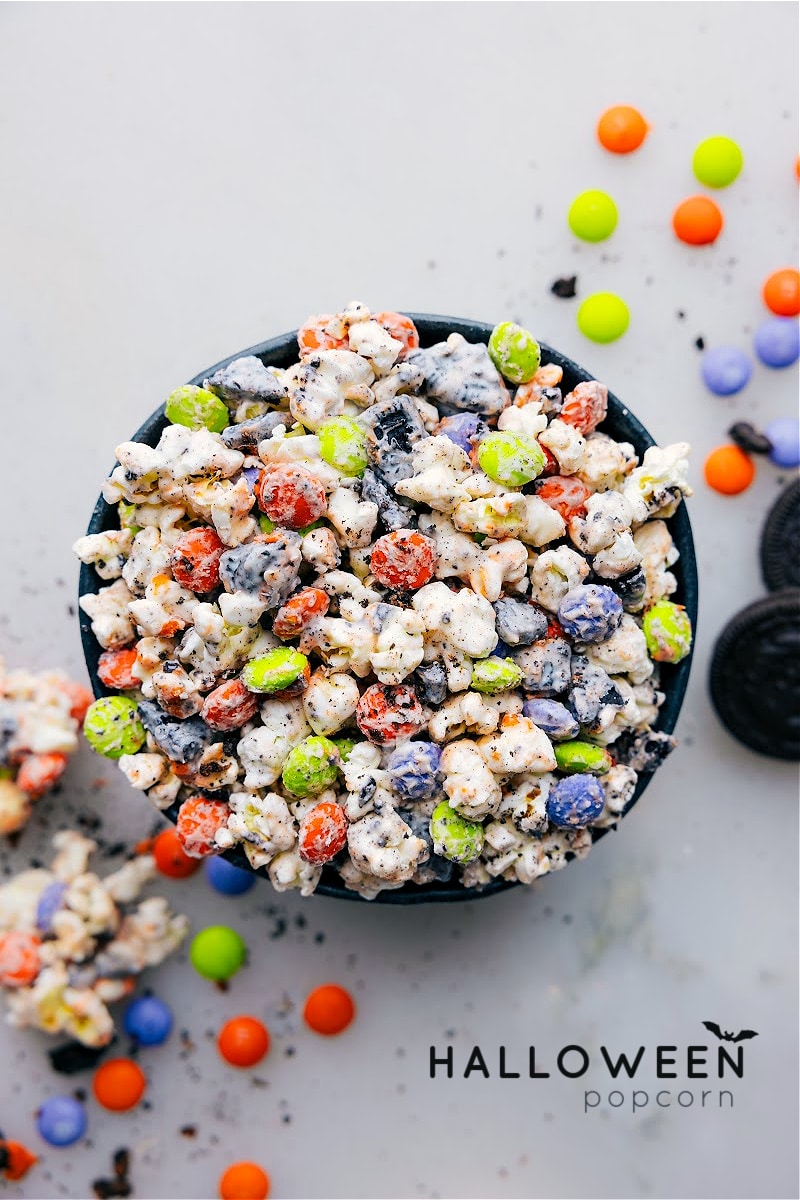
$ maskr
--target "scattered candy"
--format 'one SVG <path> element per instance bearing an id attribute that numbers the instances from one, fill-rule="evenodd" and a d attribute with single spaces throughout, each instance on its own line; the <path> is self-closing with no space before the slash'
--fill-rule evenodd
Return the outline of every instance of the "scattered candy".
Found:
<path id="1" fill-rule="evenodd" d="M 349 993 L 339 985 L 327 984 L 318 987 L 311 992 L 307 998 L 303 1014 L 305 1022 L 314 1032 L 326 1036 L 337 1035 L 350 1025 L 355 1015 L 355 1004 Z"/>
<path id="2" fill-rule="evenodd" d="M 618 154 L 627 154 L 633 152 L 643 143 L 649 128 L 642 114 L 632 106 L 618 105 L 607 109 L 600 117 L 597 128 L 597 137 L 603 147 L 610 152 Z"/>
<path id="3" fill-rule="evenodd" d="M 722 188 L 731 184 L 740 174 L 744 161 L 741 149 L 732 139 L 722 136 L 715 136 L 706 139 L 697 146 L 693 156 L 693 170 L 698 181 L 708 187 Z"/>
<path id="4" fill-rule="evenodd" d="M 23 1178 L 34 1164 L 38 1161 L 38 1157 L 25 1147 L 22 1143 L 7 1139 L 0 1135 L 0 1168 L 5 1178 L 11 1181 L 17 1181 Z"/>
<path id="5" fill-rule="evenodd" d="M 556 762 L 559 769 L 569 775 L 586 773 L 601 774 L 607 773 L 612 764 L 612 757 L 605 748 L 584 741 L 563 741 L 554 747 Z"/>
<path id="6" fill-rule="evenodd" d="M 800 466 L 800 423 L 796 418 L 788 417 L 781 417 L 770 421 L 765 427 L 764 433 L 770 441 L 772 445 L 769 455 L 770 460 L 778 467 L 790 469 Z"/>
<path id="7" fill-rule="evenodd" d="M 52 1146 L 63 1147 L 71 1145 L 84 1136 L 88 1124 L 86 1110 L 78 1100 L 69 1095 L 56 1095 L 45 1100 L 38 1111 L 36 1122 L 38 1131 L 41 1137 Z"/>
<path id="8" fill-rule="evenodd" d="M 190 961 L 197 972 L 205 978 L 216 981 L 229 980 L 243 965 L 246 958 L 246 946 L 240 935 L 230 927 L 216 925 L 207 927 L 196 934 L 190 946 Z"/>
<path id="9" fill-rule="evenodd" d="M 313 735 L 306 738 L 296 746 L 292 748 L 284 762 L 281 776 L 284 786 L 293 796 L 306 797 L 316 795 L 332 785 L 336 780 L 339 763 L 339 751 L 331 740 L 323 736 Z"/>
<path id="10" fill-rule="evenodd" d="M 796 362 L 800 356 L 800 325 L 796 319 L 775 316 L 767 319 L 757 328 L 754 338 L 754 347 L 756 355 L 765 366 L 777 369 L 789 366 Z"/>
<path id="11" fill-rule="evenodd" d="M 725 396 L 735 394 L 747 384 L 752 374 L 752 363 L 748 355 L 741 349 L 731 346 L 720 346 L 706 351 L 701 361 L 701 374 L 704 382 L 710 391 L 717 395 Z"/>
<path id="12" fill-rule="evenodd" d="M 656 662 L 678 663 L 689 654 L 692 643 L 692 629 L 690 620 L 683 607 L 667 599 L 662 599 L 650 607 L 646 612 L 643 619 L 643 627 L 649 654 Z"/>
<path id="13" fill-rule="evenodd" d="M 517 384 L 529 382 L 534 376 L 539 368 L 541 356 L 539 344 L 529 332 L 513 322 L 505 321 L 494 327 L 488 345 L 489 356 L 502 375 L 512 383 Z"/>
<path id="14" fill-rule="evenodd" d="M 735 422 L 728 431 L 728 435 L 736 445 L 746 453 L 769 454 L 772 449 L 772 443 L 765 435 L 757 430 L 752 424 L 745 422 Z"/>
<path id="15" fill-rule="evenodd" d="M 704 477 L 709 486 L 720 493 L 732 495 L 740 493 L 750 486 L 755 476 L 755 466 L 749 457 L 736 445 L 724 445 L 716 448 L 707 456 L 704 465 Z"/>
<path id="16" fill-rule="evenodd" d="M 324 801 L 319 803 L 305 813 L 300 821 L 299 836 L 299 854 L 307 863 L 324 864 L 334 858 L 347 844 L 348 821 L 344 810 L 340 804 L 332 801 Z"/>
<path id="17" fill-rule="evenodd" d="M 679 240 L 691 245 L 704 245 L 714 243 L 722 230 L 724 222 L 722 214 L 715 202 L 708 197 L 700 195 L 688 198 L 679 204 L 673 214 L 672 222 L 674 231 Z"/>
<path id="18" fill-rule="evenodd" d="M 604 791 L 594 775 L 576 775 L 559 780 L 552 786 L 549 792 L 546 805 L 548 817 L 552 824 L 566 828 L 575 827 L 584 827 L 597 819 L 604 809 Z"/>
<path id="19" fill-rule="evenodd" d="M 448 800 L 443 800 L 434 809 L 430 819 L 430 833 L 433 840 L 434 852 L 450 861 L 465 864 L 479 857 L 484 845 L 484 831 L 481 822 L 466 819 L 453 809 Z"/>
<path id="20" fill-rule="evenodd" d="M 600 292 L 591 295 L 584 300 L 578 309 L 577 318 L 578 328 L 584 336 L 593 341 L 603 344 L 615 341 L 625 333 L 630 321 L 630 312 L 624 301 L 614 293 Z"/>
<path id="21" fill-rule="evenodd" d="M 763 287 L 763 298 L 768 308 L 777 315 L 785 317 L 796 317 L 800 312 L 800 272 L 793 268 L 785 268 L 774 272 L 766 280 Z"/>
<path id="22" fill-rule="evenodd" d="M 231 863 L 221 856 L 213 856 L 206 859 L 205 864 L 206 878 L 213 889 L 221 894 L 232 896 L 244 894 L 254 886 L 257 878 L 255 874 Z"/>
<path id="23" fill-rule="evenodd" d="M 112 759 L 118 759 L 124 755 L 134 755 L 145 742 L 145 731 L 139 716 L 136 703 L 123 696 L 111 696 L 96 700 L 89 706 L 84 720 L 83 731 L 88 742 L 96 752 Z"/>
<path id="24" fill-rule="evenodd" d="M 568 221 L 570 228 L 577 238 L 590 242 L 598 242 L 606 239 L 613 233 L 618 221 L 618 210 L 613 200 L 607 193 L 597 190 L 589 190 L 580 194 L 573 200 L 568 213 Z"/>
<path id="25" fill-rule="evenodd" d="M 103 1107 L 111 1111 L 126 1111 L 136 1106 L 144 1094 L 146 1087 L 146 1077 L 138 1064 L 131 1059 L 122 1057 L 107 1060 L 98 1067 L 92 1080 L 92 1089 L 96 1100 Z"/>
<path id="26" fill-rule="evenodd" d="M 481 468 L 490 479 L 507 487 L 520 487 L 536 478 L 543 470 L 545 463 L 543 451 L 534 437 L 509 431 L 501 431 L 488 434 L 478 444 L 478 461 Z"/>
<path id="27" fill-rule="evenodd" d="M 153 995 L 146 995 L 133 1000 L 126 1009 L 123 1020 L 124 1031 L 141 1046 L 154 1046 L 163 1044 L 168 1038 L 173 1026 L 173 1013 L 168 1005 Z"/>
<path id="28" fill-rule="evenodd" d="M 185 878 L 191 875 L 199 868 L 200 864 L 197 858 L 193 858 L 186 854 L 179 839 L 177 831 L 174 827 L 169 827 L 158 834 L 154 840 L 152 847 L 152 853 L 155 861 L 156 867 L 161 874 L 171 878 Z"/>
<path id="29" fill-rule="evenodd" d="M 194 385 L 184 385 L 171 393 L 166 402 L 166 417 L 171 423 L 185 426 L 193 430 L 205 428 L 214 433 L 220 433 L 229 425 L 229 416 L 226 404 L 212 393 Z"/>
<path id="30" fill-rule="evenodd" d="M 227 1021 L 222 1027 L 218 1036 L 217 1044 L 220 1055 L 230 1064 L 242 1068 L 250 1067 L 261 1061 L 267 1054 L 270 1044 L 269 1032 L 262 1022 L 251 1016 L 238 1016 Z"/>
<path id="31" fill-rule="evenodd" d="M 267 1200 L 270 1189 L 270 1180 L 268 1174 L 256 1164 L 249 1162 L 239 1162 L 228 1167 L 221 1177 L 218 1185 L 220 1200 Z"/>

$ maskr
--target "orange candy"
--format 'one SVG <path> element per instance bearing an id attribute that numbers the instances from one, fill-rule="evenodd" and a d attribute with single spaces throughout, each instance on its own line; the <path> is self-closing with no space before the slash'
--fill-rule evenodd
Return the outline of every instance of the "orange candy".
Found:
<path id="1" fill-rule="evenodd" d="M 636 109 L 627 105 L 618 105 L 610 108 L 601 115 L 597 128 L 597 137 L 603 147 L 610 152 L 618 154 L 627 154 L 637 149 L 643 142 L 650 129 L 641 113 Z"/>
<path id="2" fill-rule="evenodd" d="M 108 1060 L 99 1067 L 95 1073 L 92 1086 L 95 1098 L 101 1106 L 112 1111 L 126 1111 L 138 1104 L 146 1090 L 146 1078 L 139 1065 L 129 1058 L 116 1058 Z"/>
<path id="3" fill-rule="evenodd" d="M 346 990 L 336 984 L 327 984 L 314 989 L 308 996 L 304 1009 L 304 1018 L 308 1026 L 315 1032 L 325 1036 L 333 1036 L 342 1032 L 352 1021 L 355 1015 L 355 1005 L 353 999 Z"/>
<path id="4" fill-rule="evenodd" d="M 22 1179 L 31 1167 L 38 1161 L 38 1157 L 29 1150 L 21 1143 L 11 1140 L 0 1139 L 0 1155 L 4 1160 L 3 1173 L 8 1180 L 15 1181 Z"/>
<path id="5" fill-rule="evenodd" d="M 299 854 L 304 860 L 316 864 L 323 864 L 336 856 L 346 845 L 348 822 L 343 808 L 337 802 L 322 801 L 305 813 L 300 822 L 299 833 Z"/>
<path id="6" fill-rule="evenodd" d="M 307 624 L 318 617 L 324 616 L 328 609 L 330 601 L 326 592 L 316 587 L 307 587 L 298 592 L 280 607 L 274 618 L 272 628 L 274 633 L 283 640 L 298 636 Z"/>
<path id="7" fill-rule="evenodd" d="M 405 349 L 401 353 L 401 357 L 407 350 L 419 348 L 419 336 L 416 327 L 409 317 L 395 312 L 386 311 L 373 314 L 373 319 L 381 325 L 391 337 L 403 342 Z"/>
<path id="8" fill-rule="evenodd" d="M 132 669 L 137 661 L 137 652 L 134 646 L 122 649 L 108 649 L 101 654 L 98 661 L 97 672 L 100 679 L 107 687 L 122 690 L 132 690 L 141 687 L 142 680 L 132 674 Z"/>
<path id="9" fill-rule="evenodd" d="M 722 212 L 713 200 L 706 196 L 698 195 L 686 199 L 675 209 L 672 220 L 674 231 L 679 240 L 691 245 L 703 245 L 713 243 L 719 235 L 724 225 Z"/>
<path id="10" fill-rule="evenodd" d="M 327 332 L 325 326 L 335 319 L 333 314 L 320 314 L 310 318 L 298 331 L 297 338 L 300 354 L 306 354 L 334 349 L 349 349 L 348 337 L 338 338 Z"/>
<path id="11" fill-rule="evenodd" d="M 176 824 L 178 840 L 185 853 L 191 857 L 199 859 L 219 851 L 214 838 L 217 831 L 226 825 L 230 810 L 227 802 L 198 795 L 187 798 L 178 811 Z"/>
<path id="12" fill-rule="evenodd" d="M 749 487 L 755 476 L 755 467 L 752 461 L 738 446 L 731 444 L 718 447 L 707 456 L 704 466 L 704 473 L 707 484 L 716 491 L 728 495 L 738 494 Z"/>
<path id="13" fill-rule="evenodd" d="M 0 934 L 0 985 L 7 987 L 24 987 L 33 982 L 39 974 L 41 963 L 39 952 L 40 940 L 35 934 L 21 930 L 12 930 Z"/>
<path id="14" fill-rule="evenodd" d="M 217 1045 L 221 1056 L 232 1065 L 243 1068 L 253 1066 L 263 1059 L 269 1050 L 270 1040 L 267 1028 L 255 1018 L 250 1016 L 239 1016 L 227 1021 L 222 1027 L 218 1036 Z"/>
<path id="15" fill-rule="evenodd" d="M 189 857 L 184 851 L 178 838 L 177 831 L 173 828 L 168 828 L 158 834 L 153 843 L 151 849 L 158 871 L 165 876 L 173 878 L 184 878 L 190 876 L 199 868 L 200 864 L 196 858 Z"/>
<path id="16" fill-rule="evenodd" d="M 18 787 L 33 800 L 39 799 L 58 782 L 67 765 L 67 756 L 62 753 L 29 754 L 22 762 L 15 781 Z"/>
<path id="17" fill-rule="evenodd" d="M 768 308 L 777 315 L 787 317 L 797 316 L 800 312 L 800 272 L 792 268 L 785 268 L 772 273 L 765 282 L 763 288 L 763 298 Z"/>
<path id="18" fill-rule="evenodd" d="M 88 709 L 94 698 L 90 690 L 85 687 L 70 680 L 66 680 L 63 684 L 63 690 L 71 702 L 70 716 L 80 724 L 82 724 Z"/>
<path id="19" fill-rule="evenodd" d="M 268 1174 L 256 1164 L 248 1162 L 241 1162 L 230 1165 L 219 1180 L 219 1194 L 220 1200 L 265 1200 L 269 1196 L 270 1182 Z"/>

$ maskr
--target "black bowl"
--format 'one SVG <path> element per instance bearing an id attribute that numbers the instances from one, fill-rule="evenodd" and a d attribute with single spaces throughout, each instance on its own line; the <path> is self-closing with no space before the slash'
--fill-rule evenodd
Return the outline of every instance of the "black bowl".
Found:
<path id="1" fill-rule="evenodd" d="M 691 527 L 684 503 L 668 523 L 681 557 L 673 569 L 679 583 L 675 599 L 685 607 L 696 630 L 698 598 L 697 570 Z M 398 890 L 381 892 L 373 903 L 410 904 L 437 901 L 458 901 L 480 898 L 521 885 L 500 879 L 491 882 L 479 891 L 437 882 L 421 886 L 408 883 Z M 411 313 L 423 347 L 442 341 L 455 330 L 469 341 L 487 343 L 493 326 L 457 318 Z M 255 355 L 267 365 L 286 367 L 298 360 L 296 330 L 232 355 L 195 376 L 189 383 L 199 385 L 216 371 L 244 355 Z M 666 698 L 659 712 L 656 728 L 671 734 L 676 724 L 689 679 L 691 654 L 677 665 L 663 667 L 660 687 Z M 655 442 L 647 430 L 613 394 L 609 393 L 607 417 L 601 428 L 617 440 L 632 443 L 639 457 Z M 101 648 L 92 634 L 89 617 L 80 610 L 81 639 L 95 697 L 112 694 L 97 677 L 97 665 Z M 565 392 L 595 376 L 542 342 L 542 361 L 559 365 L 564 373 Z M 144 423 L 130 439 L 156 445 L 167 423 L 163 404 Z M 117 511 L 100 497 L 93 511 L 87 532 L 92 533 L 118 528 Z M 320 894 L 353 900 L 362 899 L 358 894 L 345 888 L 333 868 L 325 868 L 316 891 Z M 91 566 L 81 566 L 78 594 L 96 593 L 103 584 Z M 642 773 L 625 814 L 633 807 L 649 783 L 653 773 Z M 252 870 L 242 850 L 232 850 L 225 855 L 232 863 Z M 171 806 L 164 814 L 175 821 L 178 805 Z M 595 841 L 603 837 L 607 830 L 598 830 L 592 834 Z M 266 868 L 255 873 L 267 876 Z"/>

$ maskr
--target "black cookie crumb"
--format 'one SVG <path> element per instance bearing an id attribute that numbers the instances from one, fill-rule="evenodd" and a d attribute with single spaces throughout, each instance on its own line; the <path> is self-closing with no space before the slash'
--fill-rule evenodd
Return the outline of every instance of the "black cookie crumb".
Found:
<path id="1" fill-rule="evenodd" d="M 550 290 L 552 294 L 559 298 L 574 298 L 576 295 L 577 275 L 561 277 L 555 280 L 551 286 Z"/>

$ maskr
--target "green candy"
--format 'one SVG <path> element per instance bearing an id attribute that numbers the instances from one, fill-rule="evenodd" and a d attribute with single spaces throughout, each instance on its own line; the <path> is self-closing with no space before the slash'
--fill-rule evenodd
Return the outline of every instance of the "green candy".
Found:
<path id="1" fill-rule="evenodd" d="M 279 647 L 248 661 L 241 673 L 241 680 L 250 691 L 262 693 L 271 693 L 283 690 L 288 687 L 308 669 L 308 660 L 305 655 L 290 647 Z"/>
<path id="2" fill-rule="evenodd" d="M 335 781 L 340 760 L 340 751 L 334 742 L 324 736 L 309 736 L 291 750 L 283 765 L 282 780 L 285 788 L 295 796 L 304 797 L 316 795 L 332 785 Z"/>
<path id="3" fill-rule="evenodd" d="M 430 828 L 434 853 L 442 856 L 453 862 L 463 864 L 471 862 L 479 856 L 483 848 L 484 840 L 484 831 L 481 823 L 464 818 L 445 800 L 438 804 L 431 815 Z"/>
<path id="4" fill-rule="evenodd" d="M 570 228 L 575 236 L 585 241 L 594 242 L 602 241 L 609 237 L 617 225 L 618 213 L 613 199 L 606 193 L 599 190 L 588 190 L 578 195 L 571 204 L 568 214 L 568 221 Z"/>
<path id="5" fill-rule="evenodd" d="M 663 598 L 651 606 L 644 615 L 643 628 L 650 657 L 656 661 L 675 664 L 679 662 L 689 654 L 692 643 L 692 629 L 690 620 L 683 607 Z"/>
<path id="6" fill-rule="evenodd" d="M 361 427 L 349 417 L 339 416 L 327 420 L 321 423 L 316 432 L 320 442 L 320 454 L 323 460 L 346 476 L 362 476 L 368 462 L 365 434 Z"/>
<path id="7" fill-rule="evenodd" d="M 354 748 L 358 743 L 353 739 L 345 737 L 331 739 L 338 751 L 341 763 L 347 763 Z"/>
<path id="8" fill-rule="evenodd" d="M 220 433 L 231 424 L 229 413 L 224 402 L 210 392 L 193 385 L 186 385 L 173 391 L 166 401 L 166 416 L 171 423 L 185 426 L 193 430 L 198 430 L 204 427 L 212 432 Z"/>
<path id="9" fill-rule="evenodd" d="M 214 981 L 224 981 L 230 979 L 244 964 L 246 957 L 246 946 L 244 941 L 236 931 L 227 926 L 215 925 L 200 930 L 193 939 L 190 948 L 190 960 L 194 968 L 201 976 Z"/>
<path id="10" fill-rule="evenodd" d="M 88 742 L 96 752 L 112 759 L 118 759 L 125 754 L 135 754 L 145 742 L 145 730 L 139 718 L 137 705 L 129 699 L 121 696 L 111 696 L 96 700 L 89 706 L 84 720 L 83 731 Z"/>
<path id="11" fill-rule="evenodd" d="M 698 180 L 707 187 L 718 188 L 726 187 L 736 179 L 741 171 L 744 161 L 741 149 L 733 140 L 723 136 L 716 136 L 705 139 L 697 146 L 693 158 L 693 171 Z"/>
<path id="12" fill-rule="evenodd" d="M 613 342 L 623 335 L 627 329 L 630 321 L 630 312 L 624 301 L 618 296 L 612 293 L 594 293 L 585 299 L 578 310 L 577 317 L 578 328 L 584 336 L 593 341 L 602 344 Z"/>
<path id="13" fill-rule="evenodd" d="M 604 748 L 587 742 L 574 740 L 558 743 L 553 747 L 558 769 L 567 774 L 589 773 L 600 774 L 606 774 L 612 765 L 611 755 Z"/>
<path id="14" fill-rule="evenodd" d="M 534 479 L 540 474 L 545 465 L 545 456 L 537 441 L 530 436 L 509 431 L 493 432 L 481 440 L 478 447 L 478 461 L 481 468 L 490 479 L 507 487 L 520 487 Z"/>
<path id="15" fill-rule="evenodd" d="M 523 678 L 523 672 L 511 658 L 502 659 L 494 657 L 476 661 L 473 667 L 471 686 L 476 691 L 488 694 L 493 694 L 516 687 L 520 684 Z"/>
<path id="16" fill-rule="evenodd" d="M 275 527 L 275 523 L 265 514 L 260 514 L 258 520 L 260 529 L 264 533 L 270 533 L 274 531 Z"/>
<path id="17" fill-rule="evenodd" d="M 136 510 L 135 504 L 130 504 L 124 501 L 119 501 L 118 506 L 118 517 L 121 530 L 128 527 L 133 535 L 140 531 L 140 527 L 136 526 L 133 520 Z"/>
<path id="18" fill-rule="evenodd" d="M 488 345 L 488 353 L 497 370 L 512 383 L 517 384 L 529 382 L 535 375 L 539 367 L 541 358 L 539 345 L 529 332 L 513 322 L 508 321 L 498 324 L 492 331 Z"/>

